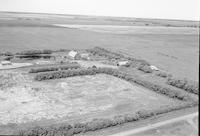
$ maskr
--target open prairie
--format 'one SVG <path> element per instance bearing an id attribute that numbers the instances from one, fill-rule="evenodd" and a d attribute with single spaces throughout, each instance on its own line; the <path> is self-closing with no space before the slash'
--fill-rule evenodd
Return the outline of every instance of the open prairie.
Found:
<path id="1" fill-rule="evenodd" d="M 199 44 L 198 22 L 191 21 L 171 20 L 144 19 L 128 18 L 120 18 L 88 16 L 59 15 L 43 14 L 7 13 L 1 12 L 0 15 L 0 52 L 7 51 L 13 51 L 15 52 L 28 49 L 55 49 L 64 48 L 68 49 L 73 48 L 87 48 L 96 46 L 117 49 L 121 51 L 146 60 L 164 70 L 181 77 L 186 77 L 193 80 L 198 80 L 199 47 L 198 42 Z M 55 24 L 60 24 L 66 26 L 55 26 Z"/>

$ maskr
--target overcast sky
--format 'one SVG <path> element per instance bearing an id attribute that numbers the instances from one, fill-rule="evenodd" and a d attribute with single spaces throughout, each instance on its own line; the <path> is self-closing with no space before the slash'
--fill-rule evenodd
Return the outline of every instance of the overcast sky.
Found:
<path id="1" fill-rule="evenodd" d="M 134 17 L 151 18 L 174 19 L 199 20 L 200 8 L 200 0 L 0 0 L 0 11 L 10 11 L 33 12 L 50 13 L 73 14 L 94 15 L 115 16 Z"/>

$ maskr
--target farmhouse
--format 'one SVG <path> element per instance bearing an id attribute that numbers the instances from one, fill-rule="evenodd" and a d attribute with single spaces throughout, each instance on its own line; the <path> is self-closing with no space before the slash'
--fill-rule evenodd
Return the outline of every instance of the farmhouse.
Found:
<path id="1" fill-rule="evenodd" d="M 79 52 L 73 50 L 68 53 L 69 58 L 74 59 L 75 59 L 75 58 L 78 53 Z"/>
<path id="2" fill-rule="evenodd" d="M 1 61 L 1 65 L 5 65 L 3 66 L 7 65 L 11 65 L 13 64 L 9 61 Z"/>

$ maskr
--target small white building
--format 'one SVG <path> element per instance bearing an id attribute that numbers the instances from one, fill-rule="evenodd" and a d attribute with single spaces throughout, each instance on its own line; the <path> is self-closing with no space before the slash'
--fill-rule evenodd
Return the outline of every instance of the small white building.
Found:
<path id="1" fill-rule="evenodd" d="M 79 55 L 81 56 L 81 58 L 86 60 L 90 60 L 89 54 L 87 53 L 83 53 Z"/>
<path id="2" fill-rule="evenodd" d="M 151 65 L 150 67 L 152 70 L 159 71 L 159 69 L 155 66 Z"/>
<path id="3" fill-rule="evenodd" d="M 124 66 L 128 65 L 129 61 L 121 61 L 117 63 L 117 66 Z"/>
<path id="4" fill-rule="evenodd" d="M 5 65 L 3 66 L 7 65 L 11 65 L 13 64 L 9 61 L 1 61 L 1 65 Z"/>
<path id="5" fill-rule="evenodd" d="M 68 55 L 70 58 L 75 59 L 75 58 L 78 53 L 79 52 L 73 50 L 69 52 Z"/>

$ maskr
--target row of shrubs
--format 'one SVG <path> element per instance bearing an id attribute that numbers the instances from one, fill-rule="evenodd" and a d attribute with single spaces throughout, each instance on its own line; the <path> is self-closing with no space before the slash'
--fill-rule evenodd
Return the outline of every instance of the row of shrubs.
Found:
<path id="1" fill-rule="evenodd" d="M 13 56 L 15 55 L 11 52 L 3 52 L 1 53 L 0 51 L 0 56 Z"/>
<path id="2" fill-rule="evenodd" d="M 171 76 L 172 75 L 165 73 L 167 72 L 160 71 L 156 71 L 155 75 L 161 77 L 166 78 Z"/>
<path id="3" fill-rule="evenodd" d="M 184 77 L 184 79 L 180 79 L 172 77 L 169 77 L 167 80 L 167 84 L 177 87 L 181 89 L 183 89 L 188 92 L 194 93 L 195 94 L 199 94 L 199 86 L 198 82 L 193 81 L 185 79 Z"/>
<path id="4" fill-rule="evenodd" d="M 141 65 L 137 67 L 137 69 L 146 73 L 152 73 L 154 71 L 147 65 Z"/>
<path id="5" fill-rule="evenodd" d="M 24 136 L 71 136 L 76 134 L 83 133 L 91 131 L 94 131 L 102 129 L 119 125 L 130 122 L 132 122 L 144 119 L 157 115 L 169 112 L 175 110 L 177 110 L 188 107 L 192 106 L 194 105 L 187 103 L 189 104 L 184 104 L 176 106 L 172 106 L 168 107 L 168 106 L 159 108 L 154 110 L 141 110 L 135 113 L 131 113 L 122 115 L 117 115 L 113 117 L 109 118 L 106 118 L 94 119 L 90 121 L 73 123 L 71 124 L 67 124 L 55 125 L 43 127 L 38 126 L 24 130 L 19 131 L 19 134 L 17 135 Z"/>
<path id="6" fill-rule="evenodd" d="M 93 75 L 97 74 L 102 73 L 114 76 L 125 80 L 132 83 L 136 83 L 142 86 L 152 90 L 158 93 L 160 93 L 166 95 L 171 98 L 176 98 L 180 100 L 191 101 L 195 101 L 183 91 L 169 88 L 156 84 L 152 82 L 146 81 L 138 77 L 134 77 L 131 75 L 124 72 L 122 72 L 116 69 L 108 68 L 90 68 L 88 69 L 78 69 L 62 71 L 47 72 L 38 74 L 35 76 L 35 80 L 39 81 L 53 79 L 63 78 L 75 76 L 88 75 Z"/>
<path id="7" fill-rule="evenodd" d="M 121 54 L 109 51 L 109 50 L 99 47 L 95 47 L 91 49 L 86 50 L 89 52 L 94 55 L 104 56 L 105 57 L 111 59 L 118 59 L 123 58 L 125 57 Z"/>
<path id="8" fill-rule="evenodd" d="M 52 52 L 54 51 L 45 49 L 43 50 L 28 50 L 16 53 L 16 55 L 32 55 L 45 54 L 52 54 Z"/>
<path id="9" fill-rule="evenodd" d="M 129 66 L 136 67 L 139 65 L 139 66 L 143 66 L 145 65 L 150 66 L 150 64 L 146 61 L 142 59 L 138 59 L 130 57 L 128 57 L 122 54 L 112 51 L 108 50 L 104 48 L 99 47 L 95 47 L 91 49 L 86 50 L 89 52 L 94 55 L 97 55 L 105 57 L 109 59 L 114 59 L 118 60 L 122 59 L 129 60 L 131 62 Z"/>
<path id="10" fill-rule="evenodd" d="M 75 63 L 76 64 L 69 64 L 61 66 L 56 66 L 48 67 L 34 68 L 30 69 L 29 73 L 36 73 L 43 72 L 54 71 L 63 70 L 78 69 L 82 67 L 80 65 Z"/>

